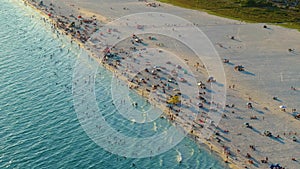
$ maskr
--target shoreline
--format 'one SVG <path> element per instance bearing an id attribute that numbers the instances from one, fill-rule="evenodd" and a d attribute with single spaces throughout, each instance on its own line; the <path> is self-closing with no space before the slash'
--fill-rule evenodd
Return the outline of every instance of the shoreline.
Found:
<path id="1" fill-rule="evenodd" d="M 204 144 L 206 147 L 205 149 L 208 151 L 212 152 L 217 156 L 221 158 L 229 167 L 233 169 L 237 169 L 239 168 L 235 161 L 231 158 L 226 158 L 226 157 L 223 152 L 222 154 L 222 149 L 208 141 L 204 140 L 199 141 L 201 142 L 194 140 L 193 137 L 196 138 L 196 135 L 189 133 L 188 135 L 189 139 L 192 139 L 196 144 L 200 146 Z M 88 46 L 81 42 L 77 39 L 71 36 L 72 35 L 68 35 L 66 36 L 72 40 L 76 41 L 76 43 L 80 45 L 80 47 L 87 52 L 92 56 L 93 56 L 95 60 L 97 60 L 98 63 L 105 67 L 105 69 L 106 69 L 114 73 L 114 74 L 118 73 L 110 67 L 105 65 L 105 64 L 100 63 L 99 60 L 94 53 L 90 51 Z M 53 24 L 55 24 L 55 21 L 50 17 L 42 10 L 33 5 L 29 2 L 26 0 L 22 0 L 27 4 L 25 5 L 30 5 L 30 7 L 34 9 L 48 19 Z M 143 91 L 141 90 L 132 90 L 136 92 L 141 96 L 142 96 L 147 99 L 143 93 L 142 95 Z M 160 107 L 161 111 L 162 109 L 165 115 L 171 115 L 167 113 L 166 107 Z M 102 16 L 102 18 L 105 18 L 104 20 L 100 20 L 100 22 L 104 22 L 104 24 L 107 20 L 105 17 Z M 64 33 L 64 31 L 56 27 L 56 30 L 61 31 L 59 32 Z M 121 76 L 119 77 L 122 78 L 123 81 L 127 81 L 125 80 L 127 79 Z M 167 121 L 174 124 L 173 122 L 168 119 L 167 120 Z M 93 14 L 91 11 L 90 14 Z"/>
<path id="2" fill-rule="evenodd" d="M 204 143 L 208 148 L 212 146 L 214 148 L 212 148 L 216 155 L 217 155 L 223 159 L 225 161 L 226 159 L 227 161 L 226 156 L 223 152 L 221 145 L 214 143 L 211 141 L 203 141 L 203 140 L 199 143 Z M 240 159 L 239 163 L 238 161 L 236 161 L 229 156 L 230 158 L 228 159 L 229 163 L 229 167 L 234 168 L 244 167 L 245 163 L 244 161 L 248 159 L 238 154 L 234 154 Z M 84 43 L 80 42 L 81 41 L 75 38 L 74 37 L 73 39 L 71 35 L 67 36 L 71 38 L 71 40 L 77 41 L 75 42 L 81 45 L 80 46 L 92 56 L 99 62 L 100 61 L 95 54 L 90 51 L 90 47 L 85 45 Z M 51 17 L 50 17 L 40 9 L 39 9 L 33 5 L 28 2 L 28 4 L 30 4 L 32 8 L 36 9 L 36 10 L 47 18 L 49 19 L 54 23 Z M 107 69 L 108 69 L 113 72 L 115 72 L 115 70 L 110 67 L 105 65 L 106 64 L 99 63 L 102 65 Z M 191 138 L 191 140 L 194 135 L 188 136 Z M 239 93 L 235 92 L 235 94 L 242 94 L 240 93 Z M 197 145 L 199 142 L 195 141 Z M 136 92 L 139 93 L 141 96 L 141 92 Z M 23 0 L 24 2 L 26 1 L 27 3 L 27 0 Z M 59 29 L 58 30 L 62 32 L 64 32 Z M 240 97 L 242 97 L 241 95 Z M 231 149 L 230 151 L 232 151 Z M 126 79 L 125 80 L 126 82 Z"/>

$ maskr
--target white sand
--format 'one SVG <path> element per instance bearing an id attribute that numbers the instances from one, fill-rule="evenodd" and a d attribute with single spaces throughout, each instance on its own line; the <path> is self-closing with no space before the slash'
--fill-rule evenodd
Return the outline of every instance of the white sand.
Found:
<path id="1" fill-rule="evenodd" d="M 251 168 L 267 168 L 268 164 L 261 164 L 260 160 L 268 157 L 270 163 L 279 163 L 287 168 L 295 169 L 300 167 L 299 161 L 291 161 L 292 156 L 300 161 L 300 142 L 292 142 L 290 132 L 297 132 L 300 127 L 300 121 L 293 118 L 291 114 L 291 108 L 300 108 L 300 33 L 294 30 L 268 25 L 269 29 L 262 28 L 263 24 L 250 24 L 209 15 L 207 13 L 175 7 L 171 5 L 164 4 L 160 7 L 155 8 L 146 6 L 144 2 L 138 2 L 135 0 L 104 0 L 99 3 L 98 0 L 88 0 L 82 1 L 64 0 L 67 5 L 59 4 L 64 10 L 60 11 L 65 15 L 75 12 L 80 8 L 79 13 L 89 15 L 96 13 L 98 19 L 107 19 L 106 21 L 112 20 L 125 15 L 141 12 L 163 12 L 177 15 L 197 24 L 200 29 L 207 35 L 212 42 L 222 58 L 228 58 L 233 65 L 225 64 L 225 68 L 228 86 L 234 84 L 236 89 L 229 89 L 227 96 L 227 104 L 235 104 L 235 108 L 228 108 L 227 118 L 225 118 L 219 123 L 219 127 L 224 130 L 230 130 L 227 134 L 220 132 L 224 145 L 228 146 L 237 159 L 236 163 L 240 166 L 244 164 Z M 264 130 L 270 130 L 274 136 L 279 135 L 283 138 L 278 140 L 261 135 Z M 234 65 L 240 64 L 246 67 L 246 72 L 237 72 L 233 70 Z M 255 165 L 248 164 L 245 157 L 246 153 L 250 153 L 254 160 Z M 255 110 L 250 110 L 246 108 L 246 104 L 250 96 Z M 255 129 L 250 129 L 242 127 L 244 122 L 249 122 Z M 183 55 L 190 52 L 182 47 L 176 50 Z M 286 113 L 279 110 L 279 105 L 286 105 L 288 108 Z M 248 145 L 255 145 L 257 151 L 252 151 Z M 258 120 L 250 120 L 250 116 L 258 116 Z M 276 95 L 281 101 L 276 101 L 271 98 Z M 297 91 L 290 90 L 291 85 L 298 89 Z M 288 48 L 295 49 L 295 52 L 288 52 Z M 236 40 L 231 40 L 229 36 L 235 36 Z M 218 147 L 221 145 L 213 141 L 212 143 Z M 129 8 L 129 10 L 123 10 L 124 7 Z M 266 106 L 269 110 L 262 109 Z M 47 4 L 52 0 L 46 0 Z M 72 8 L 70 4 L 76 5 Z M 234 115 L 230 111 L 235 111 Z M 237 153 L 238 148 L 241 153 Z M 222 44 L 223 48 L 218 45 Z M 286 136 L 282 135 L 286 132 Z"/>

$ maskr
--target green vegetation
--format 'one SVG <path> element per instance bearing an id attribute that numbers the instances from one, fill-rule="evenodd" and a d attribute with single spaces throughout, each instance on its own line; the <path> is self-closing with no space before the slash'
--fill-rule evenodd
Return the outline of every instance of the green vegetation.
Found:
<path id="1" fill-rule="evenodd" d="M 207 11 L 207 12 L 212 14 L 244 21 L 251 22 L 270 23 L 277 24 L 283 26 L 300 30 L 300 5 L 299 1 L 295 0 L 286 1 L 278 2 L 281 0 L 278 0 L 275 2 L 271 0 L 160 0 L 160 1 L 187 8 Z"/>

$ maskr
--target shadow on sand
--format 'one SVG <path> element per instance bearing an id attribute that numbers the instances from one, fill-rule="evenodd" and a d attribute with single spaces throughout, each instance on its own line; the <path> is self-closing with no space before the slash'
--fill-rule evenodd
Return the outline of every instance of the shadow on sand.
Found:
<path id="1" fill-rule="evenodd" d="M 258 109 L 253 108 L 253 112 L 254 111 L 260 114 L 264 114 L 264 112 Z"/>
<path id="2" fill-rule="evenodd" d="M 286 144 L 285 143 L 281 138 L 277 138 L 273 136 L 269 137 L 273 140 L 278 142 L 282 144 Z"/>
<path id="3" fill-rule="evenodd" d="M 231 140 L 223 136 L 224 135 L 219 135 L 219 137 L 227 142 L 231 142 Z"/>
<path id="4" fill-rule="evenodd" d="M 280 102 L 284 102 L 282 100 L 277 98 L 273 98 L 273 100 Z"/>
<path id="5" fill-rule="evenodd" d="M 255 132 L 259 134 L 261 134 L 261 132 L 253 127 L 251 129 Z"/>
<path id="6" fill-rule="evenodd" d="M 255 74 L 248 71 L 240 71 L 244 74 L 246 75 L 257 76 Z"/>
<path id="7" fill-rule="evenodd" d="M 220 87 L 223 87 L 224 85 L 224 84 L 217 82 L 215 82 L 213 83 Z"/>
<path id="8" fill-rule="evenodd" d="M 207 88 L 204 90 L 208 93 L 216 93 L 212 90 Z"/>
<path id="9" fill-rule="evenodd" d="M 236 64 L 229 62 L 227 63 L 225 63 L 231 66 L 234 66 Z"/>

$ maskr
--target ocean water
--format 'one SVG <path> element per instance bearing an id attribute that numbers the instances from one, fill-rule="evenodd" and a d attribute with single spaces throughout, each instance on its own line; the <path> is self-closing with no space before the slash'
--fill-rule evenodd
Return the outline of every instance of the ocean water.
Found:
<path id="1" fill-rule="evenodd" d="M 0 7 L 0 122 L 0 168 L 95 168 L 99 169 L 114 168 L 124 169 L 129 168 L 162 168 L 166 169 L 179 168 L 196 168 L 205 169 L 209 168 L 216 169 L 228 168 L 220 159 L 204 148 L 200 147 L 188 138 L 183 139 L 177 146 L 162 154 L 149 158 L 125 158 L 106 151 L 94 142 L 85 132 L 81 126 L 74 108 L 72 90 L 73 70 L 80 51 L 77 45 L 69 43 L 68 39 L 53 32 L 49 24 L 45 24 L 38 13 L 29 7 L 25 7 L 19 0 L 1 0 Z M 105 82 L 109 82 L 112 75 L 99 66 L 100 76 L 96 76 L 95 91 L 99 108 L 106 106 L 103 114 L 107 114 L 107 121 L 122 132 L 133 137 L 148 137 L 151 133 L 152 124 L 142 129 L 150 132 L 139 132 L 142 128 L 128 125 L 126 120 L 114 113 L 116 109 L 111 102 L 111 94 L 109 89 L 105 88 Z M 156 122 L 160 129 L 170 126 L 166 120 L 158 119 Z M 146 103 L 143 99 L 130 92 L 133 99 L 141 104 Z M 182 156 L 182 162 L 178 163 L 178 155 Z"/>

